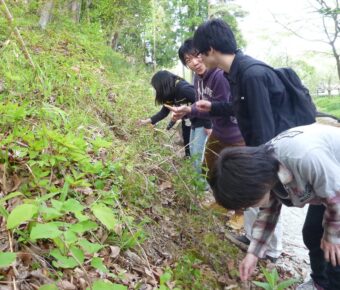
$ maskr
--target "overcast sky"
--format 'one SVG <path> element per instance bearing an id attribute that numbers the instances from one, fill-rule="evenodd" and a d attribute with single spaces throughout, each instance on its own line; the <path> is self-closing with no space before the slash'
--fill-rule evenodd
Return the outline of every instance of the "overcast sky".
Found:
<path id="1" fill-rule="evenodd" d="M 323 64 L 334 64 L 331 57 L 326 58 L 324 54 L 311 58 L 308 52 L 315 51 L 325 51 L 330 52 L 330 46 L 318 42 L 314 42 L 302 39 L 295 36 L 276 22 L 273 16 L 285 25 L 292 27 L 307 39 L 324 39 L 324 35 L 322 31 L 322 23 L 319 16 L 315 13 L 311 5 L 316 0 L 236 0 L 235 3 L 238 3 L 243 9 L 249 13 L 243 20 L 238 22 L 247 42 L 246 53 L 260 59 L 266 60 L 271 56 L 288 55 L 296 59 L 303 58 L 309 60 L 313 65 L 320 66 L 320 58 Z"/>

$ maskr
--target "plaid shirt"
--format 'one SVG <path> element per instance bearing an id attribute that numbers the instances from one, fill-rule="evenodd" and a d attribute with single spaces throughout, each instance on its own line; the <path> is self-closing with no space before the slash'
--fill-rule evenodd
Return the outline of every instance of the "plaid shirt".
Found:
<path id="1" fill-rule="evenodd" d="M 323 204 L 326 208 L 323 220 L 324 233 L 323 238 L 327 241 L 334 244 L 340 244 L 340 135 L 340 129 L 318 124 L 299 127 L 291 129 L 279 135 L 267 144 L 273 146 L 276 156 L 280 162 L 292 175 L 288 181 L 281 177 L 280 179 L 286 193 L 286 197 L 275 190 L 271 192 L 271 198 L 269 203 L 266 207 L 261 208 L 256 221 L 253 226 L 252 241 L 247 251 L 259 257 L 263 257 L 268 246 L 267 244 L 273 234 L 283 204 L 302 207 L 306 204 Z"/>

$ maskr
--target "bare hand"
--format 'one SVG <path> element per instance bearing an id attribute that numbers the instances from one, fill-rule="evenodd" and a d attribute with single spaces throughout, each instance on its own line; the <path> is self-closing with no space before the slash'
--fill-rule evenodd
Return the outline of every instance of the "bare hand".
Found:
<path id="1" fill-rule="evenodd" d="M 140 120 L 138 120 L 137 123 L 140 127 L 141 126 L 151 123 L 151 119 L 143 119 L 145 120 L 142 119 Z"/>
<path id="2" fill-rule="evenodd" d="M 189 106 L 184 105 L 177 107 L 170 106 L 165 104 L 164 106 L 170 110 L 173 114 L 172 115 L 172 119 L 176 121 L 181 119 L 189 113 L 191 112 L 191 107 Z"/>
<path id="3" fill-rule="evenodd" d="M 212 129 L 208 129 L 206 128 L 204 129 L 207 136 L 209 137 L 211 135 L 212 131 Z"/>
<path id="4" fill-rule="evenodd" d="M 321 244 L 321 248 L 324 252 L 324 256 L 326 261 L 330 262 L 334 267 L 338 265 L 340 265 L 340 246 L 339 244 L 335 244 L 328 242 L 323 238 L 322 237 Z"/>
<path id="5" fill-rule="evenodd" d="M 195 103 L 196 105 L 197 110 L 201 112 L 210 112 L 211 110 L 211 106 L 212 106 L 211 102 L 205 100 L 201 100 Z"/>
<path id="6" fill-rule="evenodd" d="M 258 257 L 257 257 L 251 253 L 247 253 L 247 254 L 243 260 L 242 261 L 239 267 L 240 277 L 242 281 L 247 281 L 255 270 L 258 259 Z"/>

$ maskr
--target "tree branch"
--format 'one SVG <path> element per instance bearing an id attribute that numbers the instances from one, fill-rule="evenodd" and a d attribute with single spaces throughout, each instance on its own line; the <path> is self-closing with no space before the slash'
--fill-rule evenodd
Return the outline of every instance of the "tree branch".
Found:
<path id="1" fill-rule="evenodd" d="M 310 39 L 306 38 L 300 34 L 298 33 L 288 26 L 280 22 L 273 13 L 271 13 L 274 20 L 274 21 L 285 29 L 293 34 L 298 37 L 304 40 L 312 42 L 319 42 L 328 44 L 328 42 L 320 39 Z"/>

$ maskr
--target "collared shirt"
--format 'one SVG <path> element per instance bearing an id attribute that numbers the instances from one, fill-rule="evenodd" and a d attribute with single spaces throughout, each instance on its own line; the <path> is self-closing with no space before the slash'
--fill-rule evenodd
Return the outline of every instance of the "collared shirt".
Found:
<path id="1" fill-rule="evenodd" d="M 279 217 L 282 204 L 285 200 L 289 202 L 296 207 L 302 207 L 307 204 L 323 204 L 326 208 L 323 221 L 324 233 L 323 238 L 327 241 L 336 244 L 340 244 L 340 135 L 340 128 L 318 124 L 310 125 L 293 128 L 282 133 L 267 143 L 274 148 L 275 155 L 282 165 L 290 171 L 292 178 L 288 181 L 280 179 L 285 191 L 274 191 L 271 196 L 270 203 L 267 207 L 261 208 L 258 216 L 253 228 L 253 238 L 247 251 L 259 257 L 263 257 L 274 230 Z"/>

